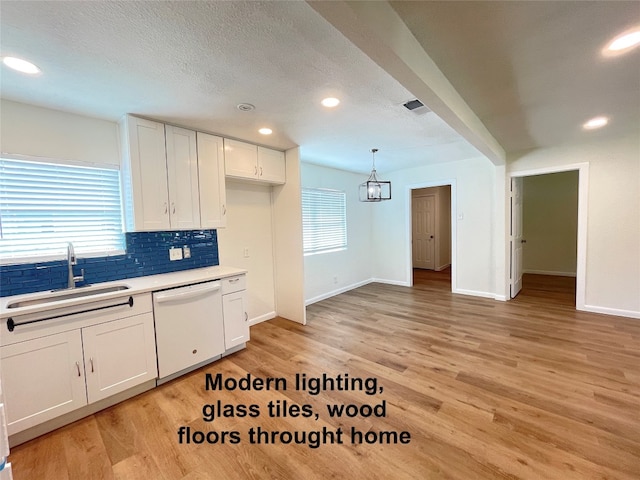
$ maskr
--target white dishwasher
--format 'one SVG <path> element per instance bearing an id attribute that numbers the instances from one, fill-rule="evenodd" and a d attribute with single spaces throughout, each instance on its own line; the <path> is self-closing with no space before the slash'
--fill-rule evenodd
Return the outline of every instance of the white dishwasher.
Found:
<path id="1" fill-rule="evenodd" d="M 221 282 L 217 280 L 160 291 L 153 293 L 153 304 L 156 336 L 159 379 L 158 383 L 178 372 L 184 373 L 188 369 L 215 359 L 225 351 L 221 288 Z"/>

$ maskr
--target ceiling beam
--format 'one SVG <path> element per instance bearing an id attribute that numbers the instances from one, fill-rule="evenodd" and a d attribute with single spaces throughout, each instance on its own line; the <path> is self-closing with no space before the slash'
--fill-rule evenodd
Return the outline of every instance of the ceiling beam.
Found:
<path id="1" fill-rule="evenodd" d="M 496 165 L 504 165 L 506 157 L 505 151 L 450 83 L 388 2 L 384 1 L 318 1 L 310 0 L 306 2 L 355 45 L 419 99 L 424 104 Z"/>

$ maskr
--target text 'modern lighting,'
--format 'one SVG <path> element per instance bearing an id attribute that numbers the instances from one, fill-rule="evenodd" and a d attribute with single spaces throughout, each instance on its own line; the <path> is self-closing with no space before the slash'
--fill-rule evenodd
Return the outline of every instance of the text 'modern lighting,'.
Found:
<path id="1" fill-rule="evenodd" d="M 359 200 L 362 202 L 378 202 L 391 199 L 391 181 L 382 181 L 378 179 L 375 166 L 375 153 L 379 150 L 375 148 L 371 150 L 373 159 L 372 160 L 372 170 L 368 180 L 359 185 Z"/>

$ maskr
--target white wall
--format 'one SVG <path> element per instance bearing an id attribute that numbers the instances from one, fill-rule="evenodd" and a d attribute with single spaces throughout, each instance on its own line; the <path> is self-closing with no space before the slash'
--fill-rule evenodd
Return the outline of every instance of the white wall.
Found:
<path id="1" fill-rule="evenodd" d="M 67 160 L 116 165 L 120 165 L 120 155 L 117 123 L 29 105 L 2 99 L 0 103 L 0 146 L 2 153 L 6 153 Z"/>
<path id="2" fill-rule="evenodd" d="M 274 279 L 271 187 L 257 184 L 227 181 L 226 187 L 227 203 L 227 227 L 217 229 L 220 264 L 247 269 L 247 289 L 249 296 L 248 314 L 252 324 L 275 317 L 275 292 Z M 245 257 L 245 248 L 248 252 L 248 257 Z"/>
<path id="3" fill-rule="evenodd" d="M 523 177 L 523 235 L 526 240 L 523 250 L 523 268 L 524 272 L 552 275 L 562 275 L 575 276 L 577 263 L 578 197 L 578 171 L 571 171 Z"/>
<path id="4" fill-rule="evenodd" d="M 302 188 L 324 188 L 344 191 L 346 195 L 347 235 L 347 250 L 304 256 L 304 266 L 305 300 L 307 304 L 320 300 L 370 282 L 373 274 L 372 253 L 372 233 L 374 229 L 372 222 L 372 212 L 376 205 L 358 201 L 358 187 L 368 176 L 306 163 L 302 163 L 301 174 Z"/>
<path id="5" fill-rule="evenodd" d="M 495 223 L 499 223 L 504 231 L 504 218 L 496 218 L 494 200 L 495 195 L 496 167 L 487 159 L 483 157 L 456 162 L 439 164 L 403 170 L 381 175 L 385 180 L 391 180 L 393 192 L 392 200 L 374 205 L 373 221 L 374 229 L 374 254 L 376 261 L 374 276 L 381 281 L 403 285 L 411 285 L 410 218 L 410 189 L 453 182 L 452 192 L 455 196 L 452 202 L 453 215 L 457 220 L 455 226 L 456 251 L 452 253 L 455 282 L 454 289 L 458 292 L 495 298 L 495 268 L 505 269 L 501 258 L 494 258 L 493 240 Z"/>
<path id="6" fill-rule="evenodd" d="M 537 150 L 511 156 L 509 171 L 516 172 L 588 162 L 589 168 L 585 307 L 589 310 L 635 317 L 640 317 L 640 136 L 632 135 L 618 140 L 598 141 L 577 145 Z"/>
<path id="7" fill-rule="evenodd" d="M 293 148 L 285 152 L 286 164 L 286 185 L 273 186 L 273 216 L 275 281 L 276 285 L 276 311 L 278 315 L 301 324 L 306 324 L 306 312 L 304 298 L 304 274 L 301 197 L 300 148 Z"/>

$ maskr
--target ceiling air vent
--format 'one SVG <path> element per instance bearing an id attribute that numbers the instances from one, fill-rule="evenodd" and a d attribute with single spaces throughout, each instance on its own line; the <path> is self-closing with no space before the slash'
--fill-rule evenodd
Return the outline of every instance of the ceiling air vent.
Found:
<path id="1" fill-rule="evenodd" d="M 403 104 L 403 106 L 414 113 L 418 114 L 422 114 L 426 113 L 430 111 L 427 107 L 425 107 L 423 103 L 417 99 L 415 99 L 407 102 Z"/>
<path id="2" fill-rule="evenodd" d="M 241 111 L 243 112 L 247 112 L 255 110 L 255 106 L 251 104 L 247 103 L 239 103 L 236 108 Z"/>

